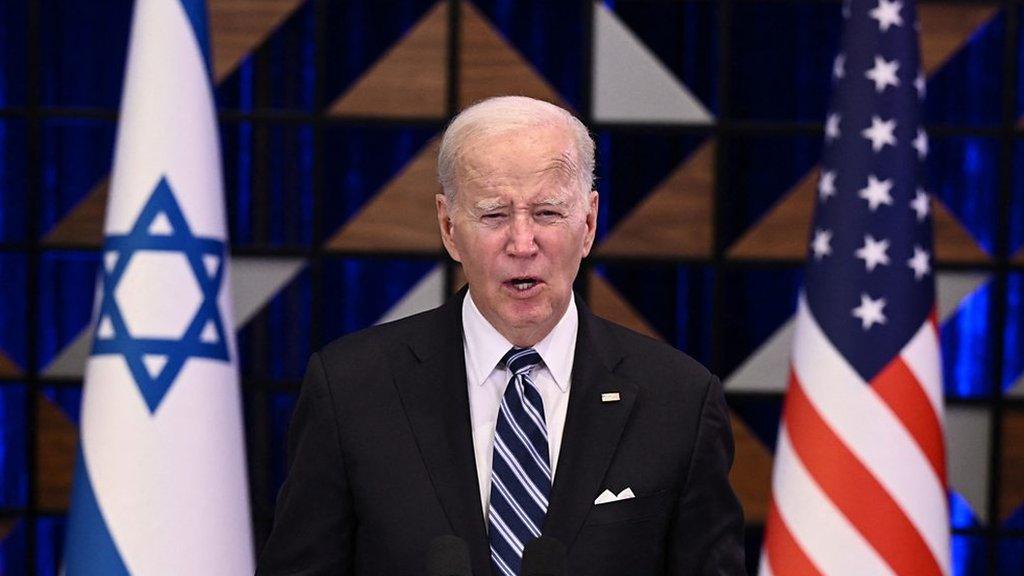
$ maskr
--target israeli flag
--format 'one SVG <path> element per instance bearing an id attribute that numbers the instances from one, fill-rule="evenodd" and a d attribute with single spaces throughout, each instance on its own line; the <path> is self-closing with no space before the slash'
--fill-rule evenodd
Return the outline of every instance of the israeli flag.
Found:
<path id="1" fill-rule="evenodd" d="M 96 299 L 94 345 L 86 367 L 81 416 L 81 435 L 66 537 L 64 565 L 67 575 L 205 575 L 252 574 L 254 570 L 242 416 L 230 292 L 225 211 L 216 118 L 209 68 L 205 7 L 201 0 L 136 0 L 105 226 L 105 241 Z"/>

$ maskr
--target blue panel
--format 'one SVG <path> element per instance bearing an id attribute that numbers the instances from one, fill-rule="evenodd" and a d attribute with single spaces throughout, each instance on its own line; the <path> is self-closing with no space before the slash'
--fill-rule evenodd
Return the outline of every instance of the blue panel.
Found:
<path id="1" fill-rule="evenodd" d="M 310 343 L 311 333 L 311 285 L 309 272 L 304 270 L 271 299 L 268 304 L 253 318 L 243 326 L 238 326 L 238 343 L 240 370 L 243 378 L 264 379 L 301 379 L 312 350 Z"/>
<path id="2" fill-rule="evenodd" d="M 965 44 L 938 70 L 928 79 L 924 121 L 932 123 L 995 124 L 1001 119 L 1001 96 L 1003 73 L 1003 56 L 1005 40 L 1005 17 L 1001 12 L 996 18 L 976 31 Z M 974 7 L 964 6 L 971 11 Z M 949 9 L 957 9 L 955 4 Z"/>
<path id="3" fill-rule="evenodd" d="M 724 271 L 721 284 L 723 306 L 719 318 L 720 344 L 722 349 L 719 355 L 722 365 L 717 368 L 723 376 L 729 375 L 775 332 L 792 317 L 796 310 L 796 304 L 803 277 L 802 267 L 776 268 L 729 269 Z"/>
<path id="4" fill-rule="evenodd" d="M 595 268 L 642 316 L 649 326 L 655 330 L 664 340 L 708 366 L 711 359 L 711 327 L 714 272 L 709 268 L 698 266 L 647 265 L 641 266 L 619 265 L 600 265 Z"/>
<path id="5" fill-rule="evenodd" d="M 994 330 L 990 329 L 990 307 L 992 303 L 992 284 L 988 283 L 969 296 L 961 303 L 957 312 L 942 324 L 940 337 L 942 349 L 944 374 L 944 387 L 947 397 L 973 398 L 987 396 L 993 393 L 991 362 L 993 362 Z"/>
<path id="6" fill-rule="evenodd" d="M 11 519 L 16 522 L 11 532 L 0 543 L 0 574 L 15 576 L 28 574 L 26 535 L 25 521 L 21 519 Z M 46 575 L 46 572 L 38 571 L 39 575 Z"/>
<path id="7" fill-rule="evenodd" d="M 118 106 L 126 58 L 133 2 L 129 0 L 114 0 L 102 2 L 91 0 L 43 0 L 39 9 L 42 16 L 39 46 L 41 51 L 42 103 L 55 106 L 84 106 L 113 108 Z"/>
<path id="8" fill-rule="evenodd" d="M 285 246 L 309 246 L 313 239 L 313 131 L 311 127 L 291 124 L 255 124 L 248 122 L 222 123 L 222 137 L 225 184 L 231 241 L 234 245 Z"/>
<path id="9" fill-rule="evenodd" d="M 26 419 L 28 414 L 27 388 L 24 384 L 2 383 L 0 387 L 0 507 L 23 507 L 28 505 L 28 454 L 27 423 Z"/>
<path id="10" fill-rule="evenodd" d="M 55 405 L 58 406 L 71 422 L 78 426 L 80 422 L 81 403 L 82 395 L 82 388 L 77 386 L 48 386 L 41 389 L 43 396 Z"/>
<path id="11" fill-rule="evenodd" d="M 727 176 L 720 182 L 725 191 L 724 202 L 717 206 L 722 226 L 719 232 L 728 246 L 733 243 L 767 212 L 770 208 L 795 186 L 818 163 L 822 146 L 821 138 L 814 136 L 780 137 L 769 136 L 759 137 L 753 136 L 729 140 L 720 152 L 725 154 L 725 165 L 729 167 Z"/>
<path id="12" fill-rule="evenodd" d="M 0 4 L 0 107 L 23 105 L 26 97 L 25 90 L 27 83 L 27 57 L 26 52 L 27 10 L 28 2 L 18 1 L 10 1 Z"/>
<path id="13" fill-rule="evenodd" d="M 370 326 L 377 321 L 438 263 L 431 260 L 409 260 L 362 258 L 355 259 L 326 258 L 323 262 L 323 292 L 320 296 L 319 321 L 321 325 L 320 346 L 337 337 Z"/>
<path id="14" fill-rule="evenodd" d="M 952 567 L 953 576 L 982 576 L 987 574 L 988 561 L 986 540 L 978 536 L 953 535 L 951 539 Z"/>
<path id="15" fill-rule="evenodd" d="M 321 219 L 325 236 L 319 242 L 331 237 L 367 200 L 404 168 L 438 130 L 430 128 L 394 128 L 350 126 L 337 126 L 325 130 L 323 155 L 324 189 Z M 431 193 L 423 195 L 423 201 L 433 203 Z M 435 189 L 440 192 L 440 185 Z"/>
<path id="16" fill-rule="evenodd" d="M 1016 256 L 1019 252 L 1024 257 L 1024 174 L 1019 170 L 1013 170 L 1011 193 L 1011 204 L 1009 212 L 1009 253 Z M 1014 147 L 1012 165 L 1016 167 L 1024 166 L 1024 140 L 1016 140 Z"/>
<path id="17" fill-rule="evenodd" d="M 100 256 L 98 252 L 52 251 L 44 252 L 40 261 L 39 302 L 39 338 L 38 342 L 39 366 L 44 369 L 57 354 L 77 337 L 91 320 Z"/>
<path id="18" fill-rule="evenodd" d="M 998 564 L 996 572 L 997 576 L 1019 576 L 1024 573 L 1024 539 L 1018 538 L 1007 538 L 1001 540 L 998 547 Z"/>
<path id="19" fill-rule="evenodd" d="M 970 505 L 961 495 L 950 489 L 948 494 L 950 510 L 950 524 L 953 529 L 961 529 L 980 528 L 981 524 Z"/>
<path id="20" fill-rule="evenodd" d="M 390 48 L 400 39 L 405 32 L 417 23 L 437 0 L 390 0 L 386 9 L 381 9 L 380 3 L 375 0 L 326 0 L 326 26 L 327 34 L 325 52 L 327 67 L 323 93 L 326 100 L 319 105 L 327 106 L 343 93 Z"/>
<path id="21" fill-rule="evenodd" d="M 598 242 L 613 230 L 616 224 L 629 213 L 668 176 L 686 160 L 707 138 L 702 135 L 684 135 L 654 131 L 643 131 L 603 130 L 596 134 L 597 189 L 600 195 L 600 203 L 597 236 Z"/>
<path id="22" fill-rule="evenodd" d="M 219 108 L 246 111 L 257 109 L 289 109 L 312 112 L 314 105 L 315 59 L 315 2 L 305 2 L 250 53 L 218 85 L 216 96 Z"/>
<path id="23" fill-rule="evenodd" d="M 784 395 L 769 395 L 743 396 L 727 396 L 729 406 L 743 421 L 754 434 L 770 451 L 774 452 L 777 445 L 779 427 L 781 423 L 784 404 Z"/>
<path id="24" fill-rule="evenodd" d="M 734 60 L 730 67 L 729 96 L 732 114 L 743 119 L 822 121 L 825 117 L 831 86 L 832 63 L 838 51 L 841 22 L 841 7 L 839 3 L 821 3 L 741 2 L 735 4 L 732 26 L 732 52 Z"/>
<path id="25" fill-rule="evenodd" d="M 998 166 L 999 144 L 995 139 L 969 137 L 953 138 L 931 138 L 930 151 L 927 163 L 927 174 L 924 184 L 926 189 L 936 194 L 986 251 L 993 254 L 999 210 L 998 191 L 999 170 Z"/>
<path id="26" fill-rule="evenodd" d="M 28 367 L 27 348 L 28 321 L 25 303 L 28 297 L 27 281 L 28 275 L 28 258 L 22 254 L 10 253 L 0 253 L 0 315 L 0 353 L 24 369 Z"/>
<path id="27" fill-rule="evenodd" d="M 715 113 L 719 110 L 717 94 L 718 50 L 718 5 L 712 2 L 678 2 L 666 3 L 605 0 L 605 5 L 612 9 L 618 17 L 658 58 L 708 109 Z"/>
<path id="28" fill-rule="evenodd" d="M 28 178 L 26 173 L 27 159 L 27 134 L 25 121 L 12 119 L 0 119 L 0 242 L 24 241 L 28 232 L 26 225 L 28 212 Z"/>
<path id="29" fill-rule="evenodd" d="M 271 466 L 272 494 L 276 495 L 284 481 L 287 470 L 287 435 L 288 429 L 297 398 L 295 393 L 274 393 L 271 398 L 270 406 L 271 454 L 270 462 Z"/>
<path id="30" fill-rule="evenodd" d="M 112 164 L 115 128 L 114 122 L 82 119 L 55 119 L 44 122 L 42 133 L 42 196 L 39 231 L 44 235 L 60 222 L 82 199 L 108 176 Z"/>
<path id="31" fill-rule="evenodd" d="M 37 520 L 36 528 L 37 538 L 37 574 L 41 576 L 57 576 L 61 570 L 66 526 L 66 519 L 62 516 L 39 516 Z"/>
<path id="32" fill-rule="evenodd" d="M 1002 384 L 1004 390 L 1010 389 L 1015 383 L 1024 376 L 1024 274 L 1018 273 L 1009 273 L 1007 277 L 1007 299 L 1004 334 L 1004 350 Z"/>
<path id="33" fill-rule="evenodd" d="M 552 2 L 548 0 L 474 0 L 474 4 L 479 7 L 489 21 L 545 78 L 567 102 L 573 108 L 580 110 L 584 67 L 581 62 L 586 50 L 583 43 L 585 24 L 583 2 Z"/>

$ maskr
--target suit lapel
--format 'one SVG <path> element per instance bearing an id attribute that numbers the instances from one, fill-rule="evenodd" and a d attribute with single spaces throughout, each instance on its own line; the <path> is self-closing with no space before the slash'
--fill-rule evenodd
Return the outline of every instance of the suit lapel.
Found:
<path id="1" fill-rule="evenodd" d="M 438 330 L 409 343 L 418 363 L 414 367 L 396 376 L 396 384 L 421 454 L 440 502 L 455 534 L 467 542 L 476 574 L 490 575 L 489 548 L 480 500 L 470 420 L 461 324 L 461 307 L 465 290 L 439 310 Z"/>
<path id="2" fill-rule="evenodd" d="M 614 369 L 623 358 L 622 350 L 611 341 L 609 336 L 582 302 L 578 302 L 580 319 L 568 409 L 549 507 L 543 531 L 545 535 L 554 537 L 570 548 L 601 489 L 601 485 L 637 396 L 636 385 L 614 374 Z M 602 402 L 601 393 L 618 392 L 621 399 L 617 402 Z"/>

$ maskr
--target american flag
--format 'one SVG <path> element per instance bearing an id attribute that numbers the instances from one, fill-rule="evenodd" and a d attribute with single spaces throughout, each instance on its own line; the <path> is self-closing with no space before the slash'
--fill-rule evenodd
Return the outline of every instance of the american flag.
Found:
<path id="1" fill-rule="evenodd" d="M 925 82 L 919 63 L 916 14 L 912 0 L 852 0 L 843 5 L 843 40 L 833 66 L 833 101 L 826 121 L 825 144 L 803 292 L 799 299 L 790 381 L 777 446 L 770 507 L 760 568 L 761 575 L 824 574 L 931 576 L 950 573 L 948 509 L 946 487 L 940 345 L 936 318 L 930 201 L 919 177 L 928 154 L 928 140 L 919 120 L 918 105 L 925 95 Z"/>

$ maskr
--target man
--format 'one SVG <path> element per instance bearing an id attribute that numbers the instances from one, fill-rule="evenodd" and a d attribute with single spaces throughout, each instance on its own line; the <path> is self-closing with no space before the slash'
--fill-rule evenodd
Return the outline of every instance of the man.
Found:
<path id="1" fill-rule="evenodd" d="M 555 538 L 566 547 L 569 575 L 742 574 L 742 513 L 727 478 L 734 450 L 720 383 L 705 368 L 675 349 L 593 316 L 572 294 L 573 281 L 594 240 L 599 196 L 592 189 L 595 146 L 583 124 L 559 107 L 524 97 L 502 97 L 485 101 L 463 111 L 446 130 L 439 155 L 439 178 L 445 193 L 435 197 L 442 241 L 450 255 L 462 264 L 469 287 L 439 309 L 346 336 L 313 354 L 288 437 L 292 465 L 279 497 L 274 528 L 261 557 L 260 574 L 423 575 L 425 551 L 436 536 L 452 533 L 467 541 L 476 575 L 518 575 L 523 546 L 539 534 Z"/>

